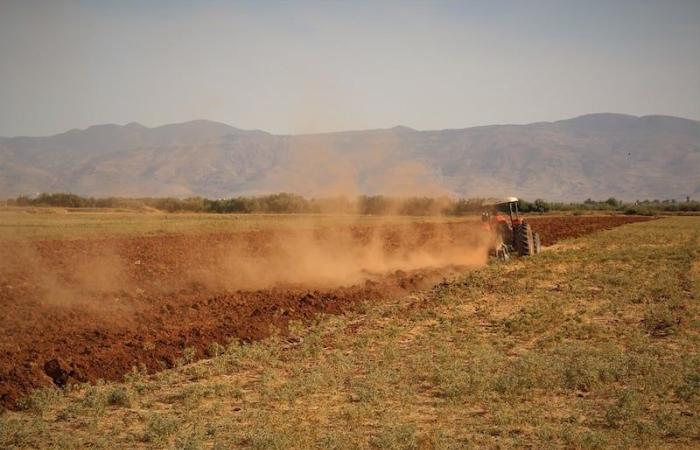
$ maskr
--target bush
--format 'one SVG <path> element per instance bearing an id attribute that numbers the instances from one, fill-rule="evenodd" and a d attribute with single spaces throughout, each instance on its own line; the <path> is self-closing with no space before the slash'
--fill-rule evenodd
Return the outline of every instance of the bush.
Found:
<path id="1" fill-rule="evenodd" d="M 186 347 L 183 352 L 183 356 L 185 363 L 189 364 L 197 360 L 197 349 L 194 347 Z"/>
<path id="2" fill-rule="evenodd" d="M 639 414 L 640 404 L 637 393 L 632 390 L 626 389 L 619 394 L 617 401 L 606 411 L 605 418 L 607 425 L 613 428 L 618 428 L 632 420 Z"/>
<path id="3" fill-rule="evenodd" d="M 670 335 L 676 333 L 681 322 L 681 318 L 678 312 L 665 305 L 660 306 L 650 307 L 645 313 L 643 321 L 646 331 L 651 335 L 657 337 Z"/>
<path id="4" fill-rule="evenodd" d="M 625 209 L 624 214 L 628 215 L 654 216 L 658 213 L 652 210 L 647 207 L 629 207 Z"/>
<path id="5" fill-rule="evenodd" d="M 31 412 L 38 415 L 42 415 L 54 405 L 57 403 L 61 395 L 61 391 L 52 386 L 34 391 L 32 394 L 21 399 L 18 403 L 19 409 Z"/>
<path id="6" fill-rule="evenodd" d="M 166 414 L 154 413 L 148 418 L 143 437 L 143 442 L 158 443 L 162 443 L 167 438 L 176 432 L 179 426 L 179 422 L 176 417 Z"/>
<path id="7" fill-rule="evenodd" d="M 107 404 L 114 406 L 118 406 L 131 407 L 131 398 L 129 392 L 125 388 L 121 387 L 114 387 L 107 395 Z"/>
<path id="8" fill-rule="evenodd" d="M 205 352 L 206 356 L 210 357 L 214 357 L 222 355 L 226 352 L 226 348 L 216 342 L 212 342 L 207 348 Z"/>

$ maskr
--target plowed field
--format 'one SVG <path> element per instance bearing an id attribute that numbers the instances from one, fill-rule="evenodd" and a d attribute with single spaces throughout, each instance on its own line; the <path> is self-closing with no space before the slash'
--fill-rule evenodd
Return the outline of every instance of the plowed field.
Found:
<path id="1" fill-rule="evenodd" d="M 257 340 L 276 332 L 285 332 L 290 319 L 311 320 L 319 313 L 341 313 L 356 306 L 360 301 L 387 298 L 431 286 L 447 275 L 485 264 L 488 235 L 477 222 L 337 228 L 329 230 L 274 230 L 227 233 L 123 238 L 0 242 L 0 406 L 14 408 L 18 399 L 36 387 L 120 378 L 135 366 L 143 366 L 150 372 L 174 365 L 188 347 L 191 358 L 203 357 L 211 343 L 225 344 L 232 339 Z M 550 245 L 558 240 L 645 219 L 634 217 L 613 216 L 601 217 L 533 217 L 533 228 L 541 234 L 543 245 Z"/>
<path id="2" fill-rule="evenodd" d="M 540 234 L 542 245 L 547 246 L 551 245 L 562 239 L 574 237 L 578 237 L 598 231 L 611 228 L 629 223 L 650 220 L 646 217 L 634 216 L 581 216 L 547 217 L 545 216 L 528 218 L 534 230 Z"/>

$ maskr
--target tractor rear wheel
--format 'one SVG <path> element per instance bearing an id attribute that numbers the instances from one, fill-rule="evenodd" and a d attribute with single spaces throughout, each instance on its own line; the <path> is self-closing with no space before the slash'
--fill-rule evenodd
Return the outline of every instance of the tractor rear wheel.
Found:
<path id="1" fill-rule="evenodd" d="M 529 223 L 524 222 L 517 228 L 516 241 L 516 247 L 520 256 L 530 256 L 535 254 L 535 247 L 534 236 L 531 228 Z"/>

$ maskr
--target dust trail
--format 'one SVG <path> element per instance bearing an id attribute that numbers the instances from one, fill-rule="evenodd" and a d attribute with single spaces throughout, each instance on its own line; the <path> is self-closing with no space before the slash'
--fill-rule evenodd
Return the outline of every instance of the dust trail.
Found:
<path id="1" fill-rule="evenodd" d="M 399 270 L 403 271 L 453 266 L 476 267 L 486 263 L 491 236 L 477 226 L 461 224 L 415 224 L 411 225 L 294 230 L 270 234 L 262 247 L 241 246 L 237 243 L 221 246 L 211 266 L 195 269 L 189 273 L 192 279 L 214 288 L 241 289 L 257 289 L 281 285 L 300 285 L 329 288 L 356 284 L 378 275 Z"/>
<path id="2" fill-rule="evenodd" d="M 316 227 L 311 218 L 304 228 L 200 235 L 181 235 L 146 238 L 122 238 L 72 241 L 6 242 L 0 248 L 0 296 L 57 307 L 84 308 L 91 311 L 124 312 L 142 307 L 142 295 L 160 296 L 183 289 L 229 290 L 255 290 L 285 286 L 316 288 L 333 288 L 357 284 L 399 270 L 405 271 L 452 266 L 475 267 L 486 263 L 490 235 L 475 223 L 425 223 L 353 226 Z"/>
<path id="3" fill-rule="evenodd" d="M 476 224 L 361 225 L 361 216 L 355 225 L 330 228 L 318 228 L 311 217 L 303 229 L 250 233 L 232 233 L 220 239 L 187 242 L 175 239 L 163 240 L 163 250 L 155 252 L 149 246 L 141 247 L 138 240 L 99 240 L 100 244 L 75 243 L 28 245 L 4 251 L 3 260 L 14 261 L 0 271 L 0 279 L 22 279 L 34 288 L 35 295 L 49 305 L 86 306 L 95 309 L 124 308 L 125 303 L 139 305 L 136 297 L 144 293 L 158 295 L 196 285 L 204 289 L 253 290 L 288 285 L 331 288 L 356 284 L 388 272 L 452 266 L 475 267 L 486 263 L 491 236 Z M 447 200 L 454 194 L 441 183 L 440 174 L 420 161 L 412 160 L 396 134 L 381 132 L 368 136 L 360 149 L 351 146 L 352 134 L 301 137 L 292 141 L 283 171 L 272 176 L 280 184 L 270 187 L 272 191 L 288 191 L 308 196 L 334 198 L 328 205 L 330 209 L 340 208 L 352 214 L 359 203 L 346 200 L 362 193 L 385 194 L 395 197 L 441 197 Z M 405 202 L 395 200 L 384 213 L 397 214 L 404 212 Z M 441 203 L 437 200 L 433 213 L 440 214 Z"/>
<path id="4" fill-rule="evenodd" d="M 105 242 L 98 246 L 78 246 L 76 241 L 13 241 L 0 242 L 0 298 L 20 298 L 25 302 L 31 303 L 36 302 L 48 307 L 76 308 L 96 312 L 107 312 L 116 313 L 132 310 L 124 302 L 115 301 L 127 294 L 126 290 L 131 284 L 126 272 L 124 262 L 112 245 Z"/>
<path id="5" fill-rule="evenodd" d="M 358 225 L 327 230 L 313 230 L 313 219 L 309 221 L 309 231 L 287 231 L 268 236 L 264 246 L 253 248 L 234 242 L 220 249 L 213 264 L 192 270 L 189 277 L 207 286 L 231 289 L 255 289 L 288 284 L 330 287 L 360 283 L 370 276 L 398 270 L 411 270 L 452 266 L 475 267 L 486 263 L 491 235 L 478 226 L 422 225 L 361 227 L 358 215 Z M 444 186 L 437 170 L 410 157 L 408 150 L 403 148 L 398 133 L 381 131 L 366 136 L 359 147 L 352 145 L 352 132 L 336 135 L 301 136 L 291 142 L 284 168 L 272 178 L 277 181 L 270 191 L 286 191 L 310 197 L 335 197 L 342 206 L 343 199 L 356 197 L 359 193 L 385 194 L 399 199 L 387 203 L 384 214 L 400 214 L 406 205 L 406 198 L 420 196 L 445 199 L 434 203 L 436 216 L 455 194 Z M 306 117 L 308 112 L 300 111 L 300 117 Z M 358 207 L 359 202 L 347 205 Z"/>

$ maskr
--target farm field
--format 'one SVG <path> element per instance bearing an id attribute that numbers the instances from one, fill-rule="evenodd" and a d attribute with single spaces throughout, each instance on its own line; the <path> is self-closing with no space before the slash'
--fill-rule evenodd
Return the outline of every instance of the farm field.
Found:
<path id="1" fill-rule="evenodd" d="M 645 219 L 625 216 L 591 217 L 571 216 L 530 219 L 547 244 L 562 243 L 531 259 L 488 264 L 477 250 L 484 239 L 476 222 L 339 225 L 318 230 L 282 229 L 99 238 L 5 240 L 0 297 L 7 313 L 2 319 L 1 385 L 4 406 L 17 410 L 0 415 L 0 447 L 83 446 L 197 447 L 300 448 L 461 448 L 471 446 L 576 446 L 696 446 L 700 437 L 698 412 L 698 218 L 673 218 L 630 224 L 597 234 L 587 233 Z M 319 259 L 318 249 L 335 254 L 342 264 Z M 231 258 L 232 248 L 244 250 L 246 264 Z M 343 258 L 337 252 L 351 248 L 363 251 Z M 245 266 L 266 268 L 245 276 Z M 83 381 L 112 380 L 93 387 Z M 304 259 L 301 248 L 307 248 L 315 257 Z M 66 385 L 67 389 L 41 388 L 53 384 Z M 283 261 L 281 269 L 270 266 L 272 260 Z"/>
<path id="2" fill-rule="evenodd" d="M 355 225 L 396 224 L 432 222 L 463 221 L 463 218 L 387 216 L 340 215 L 312 214 L 227 214 L 143 212 L 132 210 L 35 207 L 0 207 L 0 239 L 70 239 L 103 238 L 107 236 L 150 236 L 168 234 L 194 234 L 253 230 L 332 227 L 343 225 Z"/>
<path id="3" fill-rule="evenodd" d="M 119 233 L 100 239 L 4 240 L 0 270 L 0 295 L 5 313 L 0 320 L 0 401 L 10 407 L 37 387 L 53 384 L 61 386 L 100 379 L 119 380 L 136 365 L 153 372 L 174 366 L 187 348 L 192 360 L 206 355 L 208 345 L 237 339 L 250 342 L 284 331 L 293 319 L 309 319 L 319 312 L 341 313 L 365 301 L 400 295 L 431 286 L 444 278 L 485 264 L 488 236 L 477 222 L 400 221 L 391 217 L 386 223 L 367 225 L 364 217 L 358 225 L 306 228 L 277 226 L 277 216 L 265 228 L 214 233 L 186 233 L 128 237 Z M 532 218 L 532 222 L 543 233 L 545 246 L 567 236 L 637 220 L 629 217 Z M 65 227 L 61 229 L 71 235 L 75 230 Z"/>

